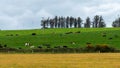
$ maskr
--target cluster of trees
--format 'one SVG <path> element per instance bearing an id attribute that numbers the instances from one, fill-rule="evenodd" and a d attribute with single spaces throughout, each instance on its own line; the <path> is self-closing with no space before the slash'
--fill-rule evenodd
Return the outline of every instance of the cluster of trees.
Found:
<path id="1" fill-rule="evenodd" d="M 118 18 L 114 21 L 113 20 L 112 26 L 115 27 L 120 27 L 120 17 Z"/>
<path id="2" fill-rule="evenodd" d="M 52 19 L 49 19 L 51 18 L 41 20 L 41 24 L 42 28 L 74 28 L 72 27 L 77 28 L 82 28 L 80 27 L 88 28 L 92 28 L 90 27 L 95 28 L 107 27 L 106 26 L 106 25 L 102 16 L 97 15 L 95 16 L 94 17 L 92 22 L 91 20 L 88 16 L 86 19 L 85 23 L 83 23 L 83 19 L 82 21 L 81 17 L 75 18 L 71 16 L 70 18 L 70 16 L 64 17 L 60 17 L 56 16 Z"/>

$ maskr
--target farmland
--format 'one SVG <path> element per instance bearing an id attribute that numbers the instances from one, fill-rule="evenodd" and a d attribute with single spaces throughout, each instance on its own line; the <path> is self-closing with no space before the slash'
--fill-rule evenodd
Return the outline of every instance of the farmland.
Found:
<path id="1" fill-rule="evenodd" d="M 98 44 L 107 45 L 108 45 L 115 48 L 120 49 L 120 28 L 72 28 L 68 29 L 64 28 L 65 29 L 43 29 L 25 30 L 1 30 L 0 33 L 0 44 L 3 45 L 7 45 L 7 47 L 18 48 L 20 47 L 24 49 L 28 49 L 30 47 L 26 47 L 25 44 L 27 42 L 31 43 L 30 44 L 35 46 L 36 49 L 40 44 L 43 48 L 38 50 L 46 49 L 46 46 L 42 45 L 44 44 L 49 44 L 50 46 L 51 47 L 47 49 L 53 48 L 57 46 L 68 46 L 68 51 L 69 49 L 69 48 L 73 48 L 86 47 L 86 43 L 91 43 L 93 47 L 94 46 Z M 56 53 L 52 54 L 48 52 L 48 53 L 41 54 L 43 53 L 33 53 L 29 52 L 25 54 L 21 53 L 17 53 L 13 52 L 13 54 L 8 51 L 7 54 L 1 52 L 0 57 L 0 68 L 80 68 L 119 68 L 120 66 L 120 54 L 118 53 L 79 53 L 80 54 L 72 52 L 70 53 L 64 52 L 66 53 L 59 52 L 61 53 Z M 73 43 L 74 41 L 74 45 Z M 58 49 L 59 51 L 59 48 Z"/>
<path id="2" fill-rule="evenodd" d="M 0 54 L 0 68 L 119 68 L 120 66 L 120 54 L 118 53 L 84 53 L 84 54 L 82 53 L 80 54 Z"/>
<path id="3" fill-rule="evenodd" d="M 64 46 L 64 45 L 69 47 L 72 48 L 85 47 L 86 45 L 86 43 L 91 43 L 93 46 L 99 44 L 106 44 L 108 45 L 119 49 L 120 48 L 119 44 L 120 46 L 120 28 L 71 28 L 69 29 L 65 28 L 59 29 L 60 28 L 56 29 L 43 29 L 21 30 L 1 30 L 0 33 L 0 44 L 5 45 L 9 46 L 7 47 L 19 48 L 17 47 L 26 48 L 25 46 L 24 46 L 26 42 L 28 42 L 32 45 L 33 45 L 37 48 L 38 45 L 49 44 L 51 48 L 54 48 L 56 46 Z M 105 33 L 106 35 L 106 37 L 103 37 L 102 34 Z M 66 34 L 66 33 L 70 32 L 72 33 L 70 34 Z M 32 33 L 33 33 L 37 34 L 33 36 Z M 74 44 L 71 43 L 74 42 Z M 42 47 L 45 48 L 45 46 Z M 77 33 L 78 32 L 80 33 Z"/>

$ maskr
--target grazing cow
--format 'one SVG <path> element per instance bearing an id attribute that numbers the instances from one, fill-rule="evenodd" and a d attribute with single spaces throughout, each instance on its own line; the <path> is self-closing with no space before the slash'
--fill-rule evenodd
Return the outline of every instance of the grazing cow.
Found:
<path id="1" fill-rule="evenodd" d="M 13 36 L 13 34 L 9 35 L 12 36 Z"/>
<path id="2" fill-rule="evenodd" d="M 107 36 L 106 33 L 102 33 L 102 37 L 106 37 Z"/>
<path id="3" fill-rule="evenodd" d="M 34 48 L 36 46 L 32 45 L 34 46 L 30 46 L 30 48 Z"/>
<path id="4" fill-rule="evenodd" d="M 25 45 L 26 46 L 30 46 L 30 43 L 26 42 Z"/>
<path id="5" fill-rule="evenodd" d="M 91 43 L 89 42 L 85 43 L 88 45 L 91 45 Z"/>
<path id="6" fill-rule="evenodd" d="M 80 31 L 76 31 L 78 32 L 74 32 L 76 33 L 80 33 Z"/>
<path id="7" fill-rule="evenodd" d="M 109 40 L 112 40 L 114 38 L 109 38 Z"/>
<path id="8" fill-rule="evenodd" d="M 22 49 L 20 46 L 18 49 Z"/>
<path id="9" fill-rule="evenodd" d="M 58 48 L 56 45 L 54 48 Z"/>
<path id="10" fill-rule="evenodd" d="M 18 34 L 15 35 L 18 36 Z"/>
<path id="11" fill-rule="evenodd" d="M 71 42 L 71 44 L 75 45 L 76 43 L 75 42 Z"/>
<path id="12" fill-rule="evenodd" d="M 40 46 L 39 44 L 38 48 L 42 48 L 41 44 Z"/>
<path id="13" fill-rule="evenodd" d="M 32 36 L 35 36 L 36 34 L 37 33 L 32 33 Z"/>
<path id="14" fill-rule="evenodd" d="M 63 48 L 68 48 L 68 46 L 63 46 Z"/>
<path id="15" fill-rule="evenodd" d="M 74 32 L 66 32 L 68 33 L 64 33 L 67 34 L 72 34 Z"/>
<path id="16" fill-rule="evenodd" d="M 56 46 L 53 48 L 64 48 L 61 46 Z"/>
<path id="17" fill-rule="evenodd" d="M 102 37 L 106 37 L 106 35 L 102 35 Z"/>

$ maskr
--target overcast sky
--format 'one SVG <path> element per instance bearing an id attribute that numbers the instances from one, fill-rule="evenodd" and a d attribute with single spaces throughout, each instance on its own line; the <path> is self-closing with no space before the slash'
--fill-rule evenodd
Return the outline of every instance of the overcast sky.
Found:
<path id="1" fill-rule="evenodd" d="M 113 20 L 115 20 L 115 18 L 117 18 L 120 13 L 120 0 L 0 0 L 0 29 L 5 30 L 22 29 L 33 29 L 40 28 L 40 21 L 42 17 L 46 17 L 45 18 L 49 17 L 53 17 L 57 15 L 60 16 L 70 16 L 79 17 L 79 16 L 84 20 L 89 16 L 92 20 L 94 15 L 103 15 L 103 17 L 108 25 L 106 25 L 110 27 Z"/>

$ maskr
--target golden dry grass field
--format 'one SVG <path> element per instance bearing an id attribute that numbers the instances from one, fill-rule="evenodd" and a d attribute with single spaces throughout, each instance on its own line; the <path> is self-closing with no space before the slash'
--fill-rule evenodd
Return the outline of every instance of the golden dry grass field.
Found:
<path id="1" fill-rule="evenodd" d="M 120 53 L 85 53 L 83 54 L 0 54 L 0 68 L 120 68 Z"/>

